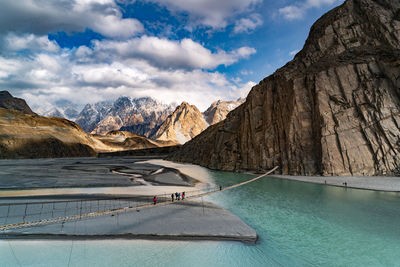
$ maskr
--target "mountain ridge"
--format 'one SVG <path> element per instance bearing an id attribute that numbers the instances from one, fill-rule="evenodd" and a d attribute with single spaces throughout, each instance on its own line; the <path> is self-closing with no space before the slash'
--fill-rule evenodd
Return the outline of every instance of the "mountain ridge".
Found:
<path id="1" fill-rule="evenodd" d="M 0 91 L 0 108 L 2 108 L 16 110 L 20 111 L 26 114 L 35 114 L 23 99 L 14 97 L 7 91 Z"/>
<path id="2" fill-rule="evenodd" d="M 137 131 L 135 133 L 149 137 L 162 122 L 172 111 L 172 106 L 162 104 L 155 100 L 149 97 L 135 98 L 121 96 L 115 102 L 101 102 L 93 104 L 87 104 L 81 112 L 76 122 L 82 126 L 85 131 L 95 134 L 105 134 L 111 131 L 120 130 L 128 130 L 132 128 Z M 134 127 L 140 125 L 143 127 Z"/>
<path id="3" fill-rule="evenodd" d="M 191 105 L 186 102 L 182 102 L 182 104 L 177 107 L 174 112 L 172 112 L 160 126 L 158 130 L 152 137 L 157 140 L 167 141 L 167 140 L 176 142 L 182 144 L 193 138 L 204 130 L 209 126 L 205 120 L 202 113 L 199 111 L 195 105 Z"/>
<path id="4" fill-rule="evenodd" d="M 244 103 L 245 99 L 241 98 L 240 98 L 236 100 L 226 101 L 220 100 L 213 102 L 207 110 L 203 112 L 203 114 L 208 124 L 211 125 L 215 124 L 225 119 L 229 112 L 230 112 L 243 103 Z"/>
<path id="5" fill-rule="evenodd" d="M 172 109 L 173 105 L 166 105 L 162 104 L 150 97 L 134 98 L 122 96 L 113 102 L 106 101 L 93 104 L 87 104 L 80 113 L 76 121 L 85 131 L 94 134 L 104 135 L 111 131 L 126 131 L 145 136 L 154 139 L 163 135 L 159 130 L 161 126 L 173 112 L 176 108 Z M 202 113 L 205 120 L 211 125 L 223 120 L 229 112 L 244 102 L 244 99 L 240 98 L 236 100 L 228 101 L 220 100 L 213 102 L 207 110 Z M 181 142 L 189 140 L 195 135 L 192 133 L 183 133 Z M 196 121 L 191 121 L 195 124 L 202 124 L 200 128 L 204 130 L 203 120 L 198 115 Z M 172 141 L 177 142 L 176 135 Z M 166 130 L 168 127 L 164 127 Z"/>

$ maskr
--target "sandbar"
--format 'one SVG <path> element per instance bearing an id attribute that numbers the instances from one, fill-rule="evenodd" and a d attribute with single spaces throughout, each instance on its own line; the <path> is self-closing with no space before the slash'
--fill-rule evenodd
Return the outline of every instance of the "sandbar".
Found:
<path id="1" fill-rule="evenodd" d="M 303 182 L 327 185 L 330 186 L 346 187 L 349 188 L 371 190 L 393 192 L 400 192 L 400 177 L 390 176 L 302 176 L 280 175 L 270 175 L 269 178 L 283 179 Z M 343 184 L 347 182 L 347 185 Z"/>

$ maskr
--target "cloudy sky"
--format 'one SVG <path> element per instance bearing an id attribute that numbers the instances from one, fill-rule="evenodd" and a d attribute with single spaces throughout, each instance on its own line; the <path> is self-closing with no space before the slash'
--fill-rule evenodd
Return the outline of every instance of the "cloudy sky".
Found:
<path id="1" fill-rule="evenodd" d="M 312 23 L 327 11 L 344 1 L 340 0 L 129 0 L 0 0 L 0 90 L 8 90 L 14 95 L 25 99 L 35 109 L 50 109 L 57 101 L 68 100 L 80 105 L 127 96 L 135 97 L 150 96 L 164 103 L 187 101 L 198 106 L 200 110 L 206 109 L 210 103 L 218 99 L 233 99 L 246 96 L 250 88 L 290 60 L 303 45 Z"/>

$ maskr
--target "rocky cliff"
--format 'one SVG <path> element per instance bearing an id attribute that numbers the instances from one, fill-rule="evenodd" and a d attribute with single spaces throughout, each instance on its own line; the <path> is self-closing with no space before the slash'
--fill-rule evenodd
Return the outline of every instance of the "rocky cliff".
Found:
<path id="1" fill-rule="evenodd" d="M 202 113 L 198 110 L 196 106 L 184 102 L 179 106 L 178 106 L 174 112 L 164 121 L 152 138 L 161 141 L 172 141 L 177 143 L 182 144 L 186 142 L 202 132 L 202 131 L 208 127 L 208 124 L 205 120 Z"/>
<path id="2" fill-rule="evenodd" d="M 7 91 L 0 91 L 0 108 L 15 110 L 16 110 L 20 111 L 26 114 L 35 114 L 23 99 L 18 98 L 14 97 Z"/>
<path id="3" fill-rule="evenodd" d="M 225 101 L 219 100 L 212 103 L 211 105 L 203 114 L 208 124 L 212 125 L 217 123 L 225 119 L 229 112 L 230 112 L 236 108 L 243 103 L 244 103 L 245 99 L 241 98 L 240 98 L 235 101 Z"/>
<path id="4" fill-rule="evenodd" d="M 305 45 L 293 60 L 252 88 L 244 104 L 228 114 L 226 120 L 210 127 L 170 157 L 174 160 L 191 162 L 212 168 L 226 170 L 264 170 L 279 165 L 282 173 L 297 175 L 365 175 L 400 174 L 400 0 L 347 0 L 345 3 L 324 15 L 313 25 Z"/>

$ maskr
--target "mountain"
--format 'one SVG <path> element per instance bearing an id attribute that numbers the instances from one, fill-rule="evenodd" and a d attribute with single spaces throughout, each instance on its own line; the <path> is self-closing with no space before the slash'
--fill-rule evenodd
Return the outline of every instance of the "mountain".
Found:
<path id="1" fill-rule="evenodd" d="M 1 100 L 5 99 L 8 101 L 0 101 L 0 104 L 6 103 L 11 109 L 0 108 L 0 158 L 37 158 L 70 157 L 81 157 L 94 156 L 99 152 L 107 152 L 159 147 L 174 145 L 176 143 L 151 140 L 145 137 L 126 132 L 111 132 L 104 136 L 94 135 L 89 134 L 84 131 L 75 123 L 64 118 L 48 117 L 38 115 L 32 112 L 28 114 L 23 112 L 31 110 L 22 98 L 12 103 L 14 98 L 8 93 L 1 92 L 0 96 Z M 16 107 L 23 111 L 15 110 Z"/>
<path id="2" fill-rule="evenodd" d="M 77 119 L 74 121 L 83 128 L 85 131 L 90 133 L 91 132 L 97 127 L 98 123 L 102 121 L 106 116 L 111 109 L 113 104 L 110 102 L 105 101 L 103 102 L 99 102 L 92 105 L 93 104 L 87 104 L 79 114 Z"/>
<path id="3" fill-rule="evenodd" d="M 230 112 L 240 105 L 245 102 L 245 99 L 241 98 L 237 99 L 239 100 L 233 101 L 225 101 L 219 100 L 212 103 L 211 105 L 203 114 L 208 124 L 212 125 L 217 123 L 225 119 L 228 113 Z"/>
<path id="4" fill-rule="evenodd" d="M 52 108 L 52 109 L 42 113 L 40 113 L 41 115 L 49 117 L 53 117 L 64 118 L 64 114 L 60 113 L 62 112 L 56 108 Z"/>
<path id="5" fill-rule="evenodd" d="M 71 102 L 71 101 L 64 99 L 63 99 L 56 101 L 54 104 L 51 108 L 40 106 L 34 106 L 34 110 L 40 115 L 44 116 L 51 117 L 65 118 L 69 120 L 75 120 L 77 119 L 79 114 L 78 110 L 80 109 L 78 105 Z"/>
<path id="6" fill-rule="evenodd" d="M 186 142 L 202 132 L 205 129 L 209 126 L 205 120 L 202 113 L 198 110 L 196 106 L 190 105 L 186 102 L 184 102 L 179 106 L 175 110 L 161 125 L 157 131 L 152 137 L 153 139 L 165 141 L 172 141 L 177 143 L 182 144 Z"/>
<path id="7" fill-rule="evenodd" d="M 173 105 L 164 105 L 149 97 L 139 98 L 119 97 L 114 103 L 104 102 L 93 105 L 87 104 L 76 121 L 85 130 L 94 134 L 105 134 L 111 131 L 120 130 L 133 132 L 137 134 L 143 135 L 148 137 L 152 135 L 173 110 Z"/>
<path id="8" fill-rule="evenodd" d="M 178 151 L 169 157 L 173 160 L 195 163 L 215 169 L 235 171 L 244 170 L 265 170 L 279 165 L 281 173 L 296 175 L 400 175 L 400 0 L 347 0 L 343 4 L 324 15 L 313 25 L 303 48 L 293 60 L 253 87 L 243 104 L 230 113 L 224 121 L 210 127 L 201 134 L 187 143 Z"/>
<path id="9" fill-rule="evenodd" d="M 159 141 L 150 139 L 144 136 L 138 135 L 130 132 L 124 131 L 112 131 L 104 135 L 92 135 L 95 139 L 99 140 L 110 148 L 109 151 L 133 150 L 138 149 L 152 148 L 177 145 L 177 143 L 169 141 Z"/>
<path id="10" fill-rule="evenodd" d="M 35 114 L 23 99 L 13 97 L 8 91 L 0 91 L 0 108 L 15 110 L 21 111 L 22 112 L 26 114 Z"/>
<path id="11" fill-rule="evenodd" d="M 72 122 L 65 119 L 44 117 L 34 114 L 28 114 L 15 110 L 0 108 L 0 158 L 33 158 L 64 157 L 92 156 L 97 155 L 93 148 L 96 146 L 96 141 L 86 134 L 79 126 Z"/>

